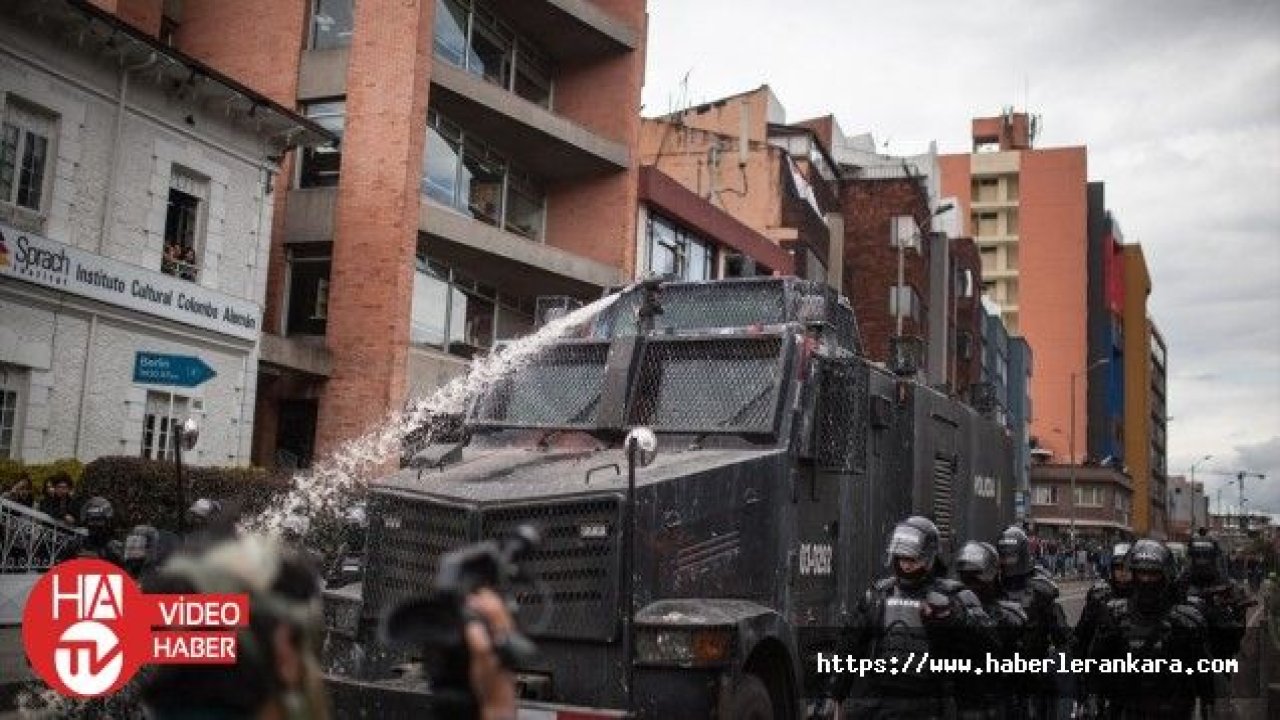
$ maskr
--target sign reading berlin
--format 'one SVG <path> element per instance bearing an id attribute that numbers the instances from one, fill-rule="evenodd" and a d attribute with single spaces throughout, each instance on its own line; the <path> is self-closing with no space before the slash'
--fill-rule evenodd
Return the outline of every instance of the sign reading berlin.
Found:
<path id="1" fill-rule="evenodd" d="M 36 583 L 24 609 L 22 627 L 24 648 L 36 674 L 58 693 L 69 697 L 90 698 L 111 694 L 121 689 L 145 664 L 235 664 L 237 649 L 237 628 L 249 625 L 249 598 L 242 594 L 159 595 L 142 593 L 134 581 L 118 567 L 102 560 L 80 559 L 58 564 Z"/>

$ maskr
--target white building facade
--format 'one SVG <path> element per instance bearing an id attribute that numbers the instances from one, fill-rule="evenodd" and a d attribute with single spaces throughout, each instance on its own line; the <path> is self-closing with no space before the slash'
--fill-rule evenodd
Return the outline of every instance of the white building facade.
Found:
<path id="1" fill-rule="evenodd" d="M 20 0 L 0 6 L 0 457 L 38 463 L 71 457 L 86 461 L 105 455 L 169 456 L 174 425 L 189 416 L 201 422 L 201 437 L 190 462 L 206 465 L 243 465 L 249 462 L 273 201 L 270 183 L 288 146 L 332 140 L 323 129 L 99 11 L 61 0 Z"/>

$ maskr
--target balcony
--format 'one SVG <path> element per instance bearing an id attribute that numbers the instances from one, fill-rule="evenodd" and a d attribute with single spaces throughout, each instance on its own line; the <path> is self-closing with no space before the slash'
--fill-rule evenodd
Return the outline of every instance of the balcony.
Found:
<path id="1" fill-rule="evenodd" d="M 990 235 L 978 235 L 974 237 L 975 242 L 979 248 L 995 246 L 999 245 L 1016 244 L 1019 240 L 1018 234 L 992 234 Z"/>
<path id="2" fill-rule="evenodd" d="M 284 337 L 264 331 L 261 336 L 259 348 L 259 358 L 262 363 L 319 377 L 327 377 L 331 374 L 332 360 L 330 352 L 325 346 L 323 337 Z"/>
<path id="3" fill-rule="evenodd" d="M 349 58 L 349 47 L 339 47 L 327 49 L 303 51 L 299 67 L 297 95 L 301 101 L 344 96 L 346 92 L 346 77 Z"/>
<path id="4" fill-rule="evenodd" d="M 625 170 L 630 166 L 631 158 L 626 146 L 600 136 L 577 124 L 446 62 L 437 62 L 433 65 L 431 104 L 459 125 L 487 139 L 506 156 L 537 176 L 549 182 L 582 178 Z"/>
<path id="5" fill-rule="evenodd" d="M 286 202 L 285 221 L 285 242 L 290 243 L 332 242 L 333 237 L 334 211 L 337 191 L 337 187 L 323 187 L 289 190 Z"/>
<path id="6" fill-rule="evenodd" d="M 639 33 L 636 29 L 617 19 L 587 0 L 489 0 L 488 4 L 500 16 L 522 34 L 535 39 L 541 47 L 558 62 L 565 63 L 588 61 L 635 50 L 639 44 Z"/>
<path id="7" fill-rule="evenodd" d="M 983 269 L 982 276 L 984 280 L 1018 279 L 1019 275 L 1019 271 L 1015 268 L 1000 268 L 996 269 Z"/>
<path id="8" fill-rule="evenodd" d="M 1016 151 L 1005 151 L 1007 152 L 979 153 L 971 154 L 971 176 L 1009 175 L 1018 173 L 1020 166 L 1020 153 Z"/>
<path id="9" fill-rule="evenodd" d="M 472 217 L 422 196 L 419 213 L 419 230 L 429 236 L 427 246 L 432 255 L 479 275 L 514 295 L 532 296 L 557 294 L 585 297 L 598 295 L 601 288 L 622 284 L 626 279 L 618 269 L 545 244 L 534 242 Z"/>
<path id="10" fill-rule="evenodd" d="M 1019 207 L 1019 199 L 1007 199 L 979 200 L 975 199 L 971 201 L 971 210 L 975 212 L 984 211 L 995 211 L 1009 209 L 1015 209 Z"/>

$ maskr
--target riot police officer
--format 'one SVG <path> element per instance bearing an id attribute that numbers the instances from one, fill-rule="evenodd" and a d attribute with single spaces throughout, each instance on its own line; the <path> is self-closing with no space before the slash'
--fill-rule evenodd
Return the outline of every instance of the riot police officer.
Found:
<path id="1" fill-rule="evenodd" d="M 95 496 L 86 501 L 80 512 L 80 523 L 87 529 L 88 533 L 81 542 L 76 556 L 80 558 L 93 558 L 105 560 L 124 568 L 123 546 L 114 536 L 114 507 L 105 497 Z"/>
<path id="2" fill-rule="evenodd" d="M 1186 675 L 1187 668 L 1195 669 L 1199 660 L 1209 657 L 1205 621 L 1199 611 L 1176 592 L 1176 567 L 1173 553 L 1159 541 L 1144 539 L 1133 544 L 1127 556 L 1127 562 L 1132 578 L 1129 598 L 1112 598 L 1107 605 L 1091 642 L 1089 656 L 1100 659 L 1123 659 L 1177 661 L 1181 667 L 1165 666 L 1162 672 L 1096 674 L 1094 685 L 1106 703 L 1109 718 L 1191 718 L 1198 698 L 1208 707 L 1212 702 L 1212 678 L 1205 674 Z"/>
<path id="3" fill-rule="evenodd" d="M 956 657 L 994 647 L 992 623 L 977 597 L 958 582 L 936 576 L 940 539 L 936 526 L 926 518 L 914 515 L 896 526 L 888 542 L 887 560 L 893 575 L 875 582 L 858 605 L 854 620 L 844 640 L 848 654 L 880 660 L 891 672 L 876 672 L 862 679 L 849 707 L 853 717 L 941 717 L 949 714 L 952 691 L 948 677 L 930 672 L 930 668 L 908 663 L 913 659 L 923 662 L 926 652 L 935 657 Z M 850 673 L 835 677 L 830 693 L 838 701 L 843 701 L 850 693 L 855 678 Z"/>
<path id="4" fill-rule="evenodd" d="M 992 656 L 1007 660 L 1021 651 L 1022 636 L 1026 631 L 1028 620 L 1023 607 L 1018 603 L 1002 599 L 1000 579 L 1000 557 L 995 547 L 985 542 L 969 542 L 962 547 L 955 562 L 958 579 L 977 597 L 986 613 L 994 623 L 998 645 Z M 1009 702 L 1009 681 L 1017 679 L 995 674 L 968 677 L 957 689 L 957 701 L 963 718 L 998 718 L 1019 716 L 1017 702 Z"/>
<path id="5" fill-rule="evenodd" d="M 1094 632 L 1108 602 L 1113 599 L 1129 597 L 1131 573 L 1127 565 L 1127 557 L 1130 547 L 1130 543 L 1118 543 L 1113 547 L 1112 558 L 1109 577 L 1095 582 L 1087 592 L 1085 603 L 1075 630 L 1075 646 L 1077 656 L 1084 656 L 1087 652 Z"/>
<path id="6" fill-rule="evenodd" d="M 1183 581 L 1183 588 L 1189 600 L 1198 605 L 1205 618 L 1209 630 L 1210 650 L 1216 658 L 1233 658 L 1238 652 L 1245 632 L 1247 600 L 1244 590 L 1235 582 L 1226 577 L 1223 571 L 1224 559 L 1218 542 L 1208 535 L 1206 529 L 1201 528 L 1198 534 L 1188 545 L 1188 564 Z"/>
<path id="7" fill-rule="evenodd" d="M 1070 649 L 1071 631 L 1067 623 L 1064 611 L 1058 599 L 1059 589 L 1049 577 L 1036 569 L 1031 556 L 1028 537 L 1020 527 L 1013 525 L 1003 531 L 997 542 L 997 548 L 1001 563 L 1001 587 L 1004 599 L 1020 605 L 1027 616 L 1027 629 L 1022 638 L 1022 652 L 1030 659 L 1052 658 Z M 1053 717 L 1056 713 L 1057 698 L 1060 694 L 1056 675 L 1046 674 L 1027 678 L 1024 688 L 1027 695 L 1027 715 L 1034 718 Z"/>

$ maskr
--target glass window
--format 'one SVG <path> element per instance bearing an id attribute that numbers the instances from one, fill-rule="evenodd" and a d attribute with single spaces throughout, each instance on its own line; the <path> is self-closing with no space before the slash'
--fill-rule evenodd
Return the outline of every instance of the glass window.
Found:
<path id="1" fill-rule="evenodd" d="M 664 220 L 657 217 L 652 217 L 649 224 L 650 238 L 650 272 L 660 275 L 680 276 L 682 270 L 677 235 L 675 229 Z"/>
<path id="2" fill-rule="evenodd" d="M 314 0 L 312 7 L 311 40 L 311 48 L 316 50 L 350 46 L 352 37 L 354 23 L 353 12 L 353 0 Z"/>
<path id="3" fill-rule="evenodd" d="M 435 346 L 444 346 L 448 321 L 448 271 L 432 267 L 420 259 L 415 275 L 411 311 L 411 342 Z"/>
<path id="4" fill-rule="evenodd" d="M 166 211 L 163 253 L 161 267 L 162 272 L 190 281 L 198 280 L 204 228 L 204 214 L 209 192 L 209 183 L 207 179 L 175 166 L 172 171 Z"/>
<path id="5" fill-rule="evenodd" d="M 514 91 L 521 97 L 545 108 L 551 108 L 552 86 L 550 64 L 522 40 L 517 49 L 517 58 L 514 83 Z"/>
<path id="6" fill-rule="evenodd" d="M 463 194 L 460 204 L 476 218 L 496 225 L 500 225 L 503 214 L 503 199 L 505 163 L 499 156 L 468 138 L 464 145 L 461 189 Z"/>
<path id="7" fill-rule="evenodd" d="M 331 263 L 329 256 L 302 256 L 292 253 L 288 262 L 289 290 L 286 335 L 322 335 L 326 333 Z"/>
<path id="8" fill-rule="evenodd" d="M 56 134 L 57 117 L 35 108 L 10 95 L 0 130 L 0 202 L 11 203 L 37 212 L 42 211 L 51 158 L 51 143 Z"/>
<path id="9" fill-rule="evenodd" d="M 428 127 L 422 183 L 424 192 L 432 199 L 451 206 L 457 201 L 458 175 L 462 141 L 461 132 L 431 110 L 428 117 Z"/>
<path id="10" fill-rule="evenodd" d="M 338 143 L 325 146 L 306 148 L 301 155 L 298 187 L 302 188 L 315 187 L 332 187 L 338 184 L 341 160 L 341 151 Z M 323 127 L 335 133 L 340 141 L 343 134 L 345 121 L 345 99 L 339 99 L 304 104 L 303 111 L 305 115 Z"/>
<path id="11" fill-rule="evenodd" d="M 437 0 L 434 33 L 434 51 L 436 56 L 460 67 L 465 66 L 468 30 L 468 10 L 455 0 Z"/>
<path id="12" fill-rule="evenodd" d="M 541 240 L 545 207 L 545 193 L 527 175 L 512 173 L 508 188 L 508 199 L 505 224 L 507 230 L 533 240 Z"/>
<path id="13" fill-rule="evenodd" d="M 165 392 L 152 391 L 147 393 L 142 438 L 142 457 L 150 459 L 173 459 L 175 446 L 174 435 L 179 425 L 188 415 L 188 398 Z"/>
<path id="14" fill-rule="evenodd" d="M 467 70 L 503 88 L 509 87 L 513 48 L 513 36 L 502 27 L 491 14 L 478 9 L 473 16 L 471 32 L 471 41 L 468 50 Z"/>
<path id="15" fill-rule="evenodd" d="M 1058 500 L 1057 486 L 1042 486 L 1038 485 L 1032 487 L 1032 503 L 1036 505 L 1056 505 Z"/>
<path id="16" fill-rule="evenodd" d="M 649 243 L 649 271 L 661 275 L 672 276 L 679 279 L 693 281 L 711 279 L 716 276 L 716 258 L 713 246 L 696 235 L 685 230 L 666 218 L 656 214 L 651 214 L 648 223 Z"/>
<path id="17" fill-rule="evenodd" d="M 533 302 L 501 292 L 494 286 L 475 279 L 426 257 L 423 253 L 426 246 L 420 244 L 411 313 L 411 343 L 439 347 L 452 354 L 468 358 L 491 348 L 496 340 L 508 340 L 528 334 L 533 328 Z"/>
<path id="18" fill-rule="evenodd" d="M 0 365 L 0 459 L 16 459 L 21 448 L 20 415 L 19 409 L 25 384 L 25 373 L 12 366 Z"/>

